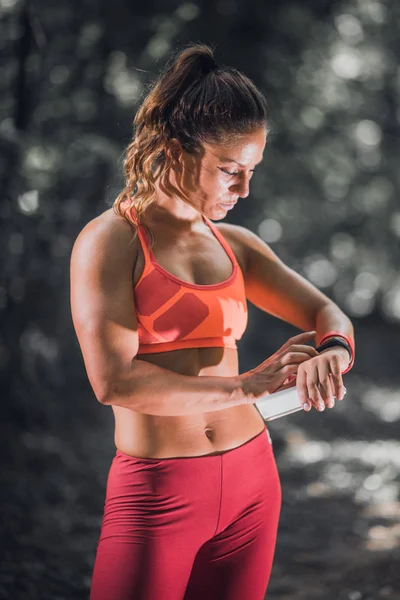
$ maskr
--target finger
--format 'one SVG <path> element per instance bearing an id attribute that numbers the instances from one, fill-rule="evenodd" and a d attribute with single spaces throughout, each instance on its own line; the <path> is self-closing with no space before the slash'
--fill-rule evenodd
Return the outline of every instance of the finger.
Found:
<path id="1" fill-rule="evenodd" d="M 316 349 L 311 346 L 306 345 L 294 344 L 285 348 L 281 348 L 278 352 L 281 354 L 279 355 L 285 354 L 289 352 L 300 352 L 305 353 L 313 357 L 319 355 L 319 354 Z"/>
<path id="2" fill-rule="evenodd" d="M 317 356 L 320 354 L 319 353 L 314 347 L 306 345 L 292 345 L 294 346 L 290 347 L 290 351 L 294 351 L 301 352 L 305 353 L 311 357 Z"/>
<path id="3" fill-rule="evenodd" d="M 306 382 L 307 392 L 309 400 L 316 410 L 321 411 L 325 410 L 325 405 L 321 396 L 319 389 L 319 375 L 315 360 L 314 362 L 307 361 L 304 365 L 305 365 L 304 370 L 306 374 Z"/>
<path id="4" fill-rule="evenodd" d="M 318 379 L 307 379 L 307 385 L 309 398 L 311 402 L 315 409 L 321 412 L 325 410 L 325 405 L 319 392 Z"/>
<path id="5" fill-rule="evenodd" d="M 303 369 L 299 369 L 297 375 L 296 382 L 297 390 L 301 404 L 305 411 L 311 411 L 312 405 L 308 398 L 307 379 L 306 373 Z"/>
<path id="6" fill-rule="evenodd" d="M 297 378 L 297 370 L 298 369 L 297 365 L 286 365 L 275 375 L 274 379 L 274 387 L 275 387 L 274 391 L 282 389 L 286 389 L 286 387 L 292 387 L 296 384 L 292 380 Z M 275 386 L 276 381 L 276 388 Z"/>
<path id="7" fill-rule="evenodd" d="M 326 408 L 333 408 L 335 404 L 335 395 L 334 386 L 332 386 L 330 374 L 331 374 L 330 366 L 331 367 L 330 361 L 326 361 L 321 362 L 321 360 L 318 365 L 319 389 L 322 399 Z"/>
<path id="8" fill-rule="evenodd" d="M 296 364 L 287 364 L 281 368 L 279 374 L 282 379 L 282 380 L 281 384 L 286 382 L 284 381 L 289 380 L 291 380 L 297 376 L 298 365 Z"/>
<path id="9" fill-rule="evenodd" d="M 288 339 L 282 347 L 286 347 L 294 343 L 299 343 L 306 340 L 312 340 L 316 335 L 316 331 L 311 331 L 309 332 L 304 332 Z"/>
<path id="10" fill-rule="evenodd" d="M 289 352 L 283 355 L 279 360 L 280 367 L 286 367 L 290 365 L 295 366 L 297 370 L 301 364 L 306 362 L 310 360 L 310 356 L 301 352 Z"/>
<path id="11" fill-rule="evenodd" d="M 343 396 L 341 398 L 337 398 L 337 400 L 343 400 L 345 395 L 347 392 L 347 390 L 345 386 L 343 384 Z"/>
<path id="12" fill-rule="evenodd" d="M 305 337 L 306 336 L 311 337 L 315 337 L 316 333 L 316 331 L 314 330 L 310 330 L 312 331 L 303 332 L 294 336 L 293 336 L 289 339 L 294 340 L 301 339 Z"/>
<path id="13" fill-rule="evenodd" d="M 334 360 L 331 366 L 331 377 L 333 381 L 333 386 L 335 391 L 335 395 L 338 400 L 343 400 L 346 389 L 343 383 L 340 364 L 339 359 L 338 361 Z"/>
<path id="14" fill-rule="evenodd" d="M 284 380 L 282 385 L 285 385 L 291 383 L 295 378 L 296 380 L 296 376 L 295 374 L 291 374 Z"/>
<path id="15" fill-rule="evenodd" d="M 290 351 L 285 353 L 281 358 L 281 362 L 284 364 L 289 364 L 293 362 L 300 363 L 298 362 L 303 362 L 306 360 L 310 360 L 310 358 L 314 358 L 315 354 L 312 351 L 315 349 L 310 347 L 311 352 L 307 352 L 302 349 L 307 347 L 305 346 L 296 346 L 290 349 Z M 319 353 L 315 351 L 317 355 Z"/>

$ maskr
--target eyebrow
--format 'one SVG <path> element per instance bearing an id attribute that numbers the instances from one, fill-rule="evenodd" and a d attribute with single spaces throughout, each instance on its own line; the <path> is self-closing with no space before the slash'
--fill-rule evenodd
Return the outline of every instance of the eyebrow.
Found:
<path id="1" fill-rule="evenodd" d="M 244 165 L 236 161 L 236 160 L 224 157 L 220 157 L 219 160 L 222 162 L 231 162 L 236 164 L 241 167 L 245 167 L 247 165 Z M 262 162 L 263 158 L 264 157 L 262 157 L 259 162 L 256 163 L 255 166 L 259 165 Z"/>

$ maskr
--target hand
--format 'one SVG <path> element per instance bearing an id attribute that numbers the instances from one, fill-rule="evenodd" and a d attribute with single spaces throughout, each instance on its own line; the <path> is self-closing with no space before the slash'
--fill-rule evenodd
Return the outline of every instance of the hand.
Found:
<path id="1" fill-rule="evenodd" d="M 319 355 L 315 348 L 305 345 L 304 342 L 313 340 L 317 332 L 313 331 L 300 334 L 291 338 L 275 353 L 254 369 L 238 376 L 247 402 L 254 403 L 259 397 L 268 393 L 272 393 L 278 389 L 285 389 L 293 386 L 289 376 L 296 374 L 301 364 L 310 360 Z M 285 386 L 286 380 L 291 383 Z"/>
<path id="2" fill-rule="evenodd" d="M 335 404 L 334 397 L 342 401 L 347 390 L 344 388 L 341 372 L 346 369 L 349 363 L 349 354 L 345 348 L 338 346 L 321 351 L 317 356 L 312 358 L 308 361 L 301 364 L 297 372 L 296 383 L 298 393 L 305 410 L 310 411 L 313 405 L 318 411 L 322 411 L 326 408 L 333 408 Z"/>

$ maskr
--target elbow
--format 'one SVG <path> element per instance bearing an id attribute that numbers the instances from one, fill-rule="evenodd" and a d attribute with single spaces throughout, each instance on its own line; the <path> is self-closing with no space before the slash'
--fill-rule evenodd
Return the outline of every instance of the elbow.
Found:
<path id="1" fill-rule="evenodd" d="M 96 392 L 96 398 L 100 404 L 105 405 L 110 404 L 109 400 L 108 402 L 109 395 L 107 394 L 97 394 Z"/>
<path id="2" fill-rule="evenodd" d="M 88 377 L 95 396 L 97 400 L 100 404 L 109 405 L 115 397 L 119 391 L 120 377 L 120 372 L 117 377 L 116 369 L 92 369 L 87 371 Z"/>
<path id="3" fill-rule="evenodd" d="M 112 403 L 112 399 L 116 396 L 116 392 L 115 385 L 116 384 L 108 386 L 103 386 L 103 388 L 96 395 L 96 397 L 100 404 L 105 405 L 111 405 Z"/>
<path id="4" fill-rule="evenodd" d="M 117 404 L 122 401 L 123 396 L 122 389 L 123 389 L 122 382 L 117 383 L 115 379 L 107 385 L 103 386 L 96 396 L 98 401 L 103 405 L 108 405 Z"/>
<path id="5" fill-rule="evenodd" d="M 111 400 L 112 394 L 112 388 L 115 387 L 107 384 L 103 382 L 96 382 L 92 384 L 92 388 L 94 393 L 97 400 L 100 404 L 107 405 L 111 403 L 110 398 Z"/>
<path id="6" fill-rule="evenodd" d="M 97 387 L 95 390 L 96 397 L 99 402 L 104 405 L 118 404 L 126 401 L 131 405 L 134 401 L 134 391 L 136 387 L 133 383 L 134 381 L 132 370 L 134 369 L 132 364 L 128 370 L 129 371 L 122 370 L 110 372 L 108 377 L 104 377 L 99 381 L 97 379 Z"/>

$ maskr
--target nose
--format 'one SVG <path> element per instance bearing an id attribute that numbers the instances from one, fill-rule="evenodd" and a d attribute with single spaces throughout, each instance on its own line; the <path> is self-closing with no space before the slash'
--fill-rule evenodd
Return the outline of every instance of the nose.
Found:
<path id="1" fill-rule="evenodd" d="M 242 175 L 237 183 L 235 183 L 233 187 L 235 188 L 235 193 L 237 193 L 239 197 L 244 198 L 245 198 L 249 195 L 250 181 L 250 179 L 252 174 L 251 172 L 249 176 L 245 175 Z"/>

